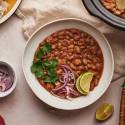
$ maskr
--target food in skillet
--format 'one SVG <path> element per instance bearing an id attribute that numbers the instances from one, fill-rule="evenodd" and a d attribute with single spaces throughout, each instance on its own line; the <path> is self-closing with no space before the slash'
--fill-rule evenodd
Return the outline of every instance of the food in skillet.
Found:
<path id="1" fill-rule="evenodd" d="M 103 56 L 101 49 L 96 41 L 93 37 L 86 33 L 78 29 L 72 29 L 66 29 L 58 31 L 52 34 L 43 40 L 38 47 L 35 53 L 33 63 L 31 67 L 31 70 L 41 85 L 42 86 L 52 94 L 59 97 L 68 99 L 73 98 L 79 97 L 80 96 L 89 94 L 89 92 L 93 90 L 98 84 L 102 74 L 103 68 L 104 63 Z"/>
<path id="2" fill-rule="evenodd" d="M 16 0 L 0 0 L 0 18 L 1 18 L 9 12 L 12 8 L 16 2 Z"/>
<path id="3" fill-rule="evenodd" d="M 124 19 L 125 19 L 125 0 L 101 0 L 102 3 L 106 9 L 107 9 L 114 14 Z"/>

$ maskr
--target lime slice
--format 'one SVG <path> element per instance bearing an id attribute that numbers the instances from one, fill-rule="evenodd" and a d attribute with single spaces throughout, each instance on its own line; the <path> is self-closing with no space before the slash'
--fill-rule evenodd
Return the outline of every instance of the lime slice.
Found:
<path id="1" fill-rule="evenodd" d="M 97 109 L 96 114 L 96 119 L 100 121 L 103 121 L 109 118 L 113 113 L 114 109 L 113 105 L 109 104 L 104 104 L 102 105 Z"/>
<path id="2" fill-rule="evenodd" d="M 80 84 L 80 87 L 82 90 L 83 91 L 87 94 L 89 93 L 90 89 L 90 85 L 93 78 L 93 74 L 94 75 L 92 72 L 89 72 L 85 73 L 81 76 L 79 86 Z"/>
<path id="3" fill-rule="evenodd" d="M 80 80 L 82 76 L 83 75 L 80 75 L 77 80 L 76 83 L 76 87 L 77 89 L 81 94 L 86 95 L 87 93 L 82 90 L 80 86 Z"/>

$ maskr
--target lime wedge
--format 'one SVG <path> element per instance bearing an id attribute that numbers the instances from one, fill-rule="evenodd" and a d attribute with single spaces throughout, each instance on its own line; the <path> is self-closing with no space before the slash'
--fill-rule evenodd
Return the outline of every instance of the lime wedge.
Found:
<path id="1" fill-rule="evenodd" d="M 81 76 L 79 86 L 80 84 L 80 87 L 82 90 L 83 91 L 87 94 L 89 93 L 90 89 L 90 85 L 93 78 L 93 74 L 94 75 L 92 72 L 89 72 L 85 73 Z"/>
<path id="2" fill-rule="evenodd" d="M 100 121 L 103 121 L 109 118 L 113 113 L 114 109 L 113 105 L 109 104 L 104 104 L 102 105 L 97 109 L 96 114 L 96 119 Z"/>
<path id="3" fill-rule="evenodd" d="M 86 95 L 87 93 L 82 90 L 80 86 L 80 80 L 82 76 L 83 75 L 80 75 L 77 80 L 76 83 L 76 87 L 77 89 L 81 94 Z"/>

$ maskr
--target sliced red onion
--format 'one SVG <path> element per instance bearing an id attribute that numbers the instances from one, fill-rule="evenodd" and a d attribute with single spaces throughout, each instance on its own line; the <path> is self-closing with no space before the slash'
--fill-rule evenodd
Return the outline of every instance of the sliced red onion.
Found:
<path id="1" fill-rule="evenodd" d="M 58 96 L 58 94 L 66 93 L 66 98 L 70 100 L 72 96 L 71 95 L 75 96 L 79 96 L 79 93 L 73 89 L 74 86 L 76 81 L 75 76 L 71 68 L 65 65 L 61 65 L 62 69 L 63 67 L 64 73 L 63 74 L 59 79 L 60 82 L 64 84 L 62 86 L 52 90 L 52 92 L 53 94 Z M 70 83 L 71 82 L 73 83 Z"/>
<path id="2" fill-rule="evenodd" d="M 54 96 L 59 98 L 64 99 L 64 97 L 59 96 L 52 91 L 51 90 L 51 94 L 54 95 Z"/>
<path id="3" fill-rule="evenodd" d="M 73 84 L 75 85 L 75 82 L 76 82 L 75 76 L 73 70 L 68 66 L 67 65 L 61 65 L 62 67 L 65 67 L 67 70 L 70 70 L 66 72 L 68 73 L 68 76 L 70 76 L 69 78 L 73 79 Z M 69 72 L 70 71 L 70 72 Z"/>
<path id="4" fill-rule="evenodd" d="M 59 81 L 62 83 L 64 83 L 64 78 L 66 74 L 64 72 L 64 75 L 63 73 L 61 77 L 59 77 Z"/>
<path id="5" fill-rule="evenodd" d="M 2 92 L 8 90 L 10 87 L 11 89 L 11 87 L 13 83 L 12 79 L 8 72 L 7 73 L 7 69 L 2 67 L 0 70 L 0 84 L 1 90 Z"/>
<path id="6" fill-rule="evenodd" d="M 72 84 L 68 83 L 67 86 L 72 87 L 74 87 L 74 84 Z"/>
<path id="7" fill-rule="evenodd" d="M 66 68 L 65 67 L 63 68 L 65 73 L 64 74 L 64 79 L 63 80 L 59 79 L 62 84 L 63 82 L 63 84 L 61 87 L 51 90 L 55 92 L 60 90 L 64 88 L 67 84 L 68 81 L 67 77 L 68 79 L 68 73 Z"/>
<path id="8" fill-rule="evenodd" d="M 5 84 L 0 84 L 0 92 L 4 92 L 6 89 L 6 88 Z"/>
<path id="9" fill-rule="evenodd" d="M 0 81 L 2 81 L 6 76 L 7 75 L 9 74 L 5 71 L 6 70 L 0 69 Z"/>
<path id="10" fill-rule="evenodd" d="M 75 96 L 79 96 L 80 95 L 77 91 L 70 87 L 69 90 L 70 88 L 70 93 Z"/>
<path id="11" fill-rule="evenodd" d="M 59 92 L 57 93 L 60 94 L 67 93 L 67 90 L 65 89 L 63 89 Z"/>
<path id="12" fill-rule="evenodd" d="M 12 84 L 13 84 L 12 80 L 9 76 L 5 78 L 4 79 L 2 82 L 4 85 L 5 83 L 6 89 L 7 91 L 10 87 L 11 89 Z"/>
<path id="13" fill-rule="evenodd" d="M 67 86 L 65 87 L 67 91 L 66 96 L 68 99 L 70 96 L 70 88 Z"/>
<path id="14" fill-rule="evenodd" d="M 67 83 L 66 78 L 64 78 L 64 83 L 61 87 L 51 90 L 55 92 L 60 90 L 64 88 L 65 87 Z"/>

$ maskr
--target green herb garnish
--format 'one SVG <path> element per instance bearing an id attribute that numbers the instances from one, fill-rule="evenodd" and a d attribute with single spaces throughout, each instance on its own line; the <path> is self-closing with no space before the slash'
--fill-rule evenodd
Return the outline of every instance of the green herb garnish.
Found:
<path id="1" fill-rule="evenodd" d="M 43 47 L 42 48 L 42 49 L 44 53 L 44 54 L 48 54 L 52 49 L 52 47 L 49 43 L 45 43 Z"/>
<path id="2" fill-rule="evenodd" d="M 43 55 L 48 54 L 52 49 L 52 45 L 48 43 L 45 43 L 42 48 L 41 46 L 37 52 L 36 57 L 39 59 L 41 59 Z"/>
<path id="3" fill-rule="evenodd" d="M 44 77 L 44 73 L 41 69 L 40 71 L 36 71 L 35 74 L 36 77 L 39 78 L 43 78 Z"/>
<path id="4" fill-rule="evenodd" d="M 43 68 L 43 66 L 41 62 L 42 61 L 36 61 L 36 63 L 35 61 L 31 67 L 31 72 L 34 73 L 37 71 L 38 71 Z"/>
<path id="5" fill-rule="evenodd" d="M 48 68 L 55 68 L 57 66 L 58 62 L 56 59 L 51 59 L 50 61 L 46 60 L 47 61 L 44 61 L 43 65 Z"/>
<path id="6" fill-rule="evenodd" d="M 56 68 L 58 64 L 58 61 L 56 59 L 52 59 L 50 60 L 46 59 L 46 60 L 42 62 L 42 57 L 47 54 L 52 50 L 52 46 L 48 43 L 46 43 L 42 46 L 44 47 L 40 47 L 36 54 L 36 58 L 31 67 L 31 72 L 34 73 L 37 78 L 41 78 L 43 79 L 45 83 L 49 83 L 54 84 L 58 79 L 58 77 L 56 73 Z"/>
<path id="7" fill-rule="evenodd" d="M 122 85 L 122 89 L 123 87 L 125 90 L 125 80 Z"/>

